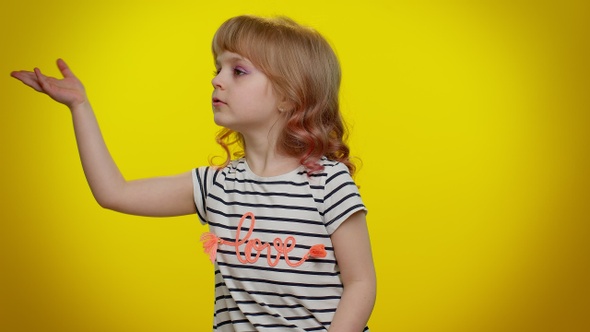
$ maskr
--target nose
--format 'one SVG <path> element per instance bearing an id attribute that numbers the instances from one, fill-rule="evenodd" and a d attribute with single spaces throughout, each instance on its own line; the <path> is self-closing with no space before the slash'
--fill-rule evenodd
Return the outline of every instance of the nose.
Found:
<path id="1" fill-rule="evenodd" d="M 212 80 L 211 82 L 214 88 L 222 88 L 222 81 L 220 77 L 220 76 L 219 72 Z"/>

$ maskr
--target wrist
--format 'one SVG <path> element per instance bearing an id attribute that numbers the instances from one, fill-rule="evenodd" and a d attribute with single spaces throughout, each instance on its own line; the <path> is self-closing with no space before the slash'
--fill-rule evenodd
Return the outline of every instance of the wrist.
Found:
<path id="1" fill-rule="evenodd" d="M 77 114 L 92 113 L 93 111 L 91 106 L 88 100 L 84 100 L 84 101 L 77 103 L 68 106 L 72 115 L 73 116 Z"/>

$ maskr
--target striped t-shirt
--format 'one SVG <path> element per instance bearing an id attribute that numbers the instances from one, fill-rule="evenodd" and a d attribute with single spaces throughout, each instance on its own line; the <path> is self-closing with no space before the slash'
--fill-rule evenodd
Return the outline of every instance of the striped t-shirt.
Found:
<path id="1" fill-rule="evenodd" d="M 324 159 L 319 162 L 325 167 L 323 171 L 309 175 L 303 166 L 286 174 L 270 177 L 259 177 L 252 172 L 244 159 L 234 161 L 224 168 L 200 167 L 193 172 L 194 198 L 201 223 L 209 225 L 209 230 L 218 241 L 213 241 L 218 245 L 215 257 L 215 306 L 213 331 L 326 331 L 331 323 L 343 290 L 330 236 L 350 215 L 365 208 L 357 188 L 344 164 Z M 310 255 L 310 249 L 323 244 L 326 256 L 318 259 Z"/>

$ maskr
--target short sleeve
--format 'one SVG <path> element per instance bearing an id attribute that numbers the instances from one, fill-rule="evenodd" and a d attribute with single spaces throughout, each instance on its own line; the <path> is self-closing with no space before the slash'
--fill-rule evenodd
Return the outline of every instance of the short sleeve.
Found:
<path id="1" fill-rule="evenodd" d="M 324 186 L 324 194 L 322 207 L 320 213 L 322 213 L 325 225 L 330 235 L 349 217 L 356 212 L 367 210 L 362 200 L 357 186 L 353 180 L 346 165 L 339 163 L 326 165 L 324 171 L 326 175 Z"/>
<path id="2" fill-rule="evenodd" d="M 208 224 L 207 215 L 207 208 L 206 204 L 208 193 L 212 185 L 214 176 L 218 172 L 210 167 L 205 166 L 194 169 L 192 173 L 193 183 L 193 197 L 196 208 L 197 214 L 202 224 Z"/>

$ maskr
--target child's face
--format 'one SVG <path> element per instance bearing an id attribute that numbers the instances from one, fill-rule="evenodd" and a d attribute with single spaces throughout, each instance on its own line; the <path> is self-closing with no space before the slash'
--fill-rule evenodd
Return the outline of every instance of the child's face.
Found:
<path id="1" fill-rule="evenodd" d="M 268 78 L 248 60 L 236 53 L 224 51 L 216 58 L 216 75 L 212 81 L 214 89 L 212 97 L 212 103 L 215 123 L 246 135 L 256 133 L 268 133 L 276 122 L 280 114 L 278 110 L 278 99 L 273 90 L 272 85 Z"/>

